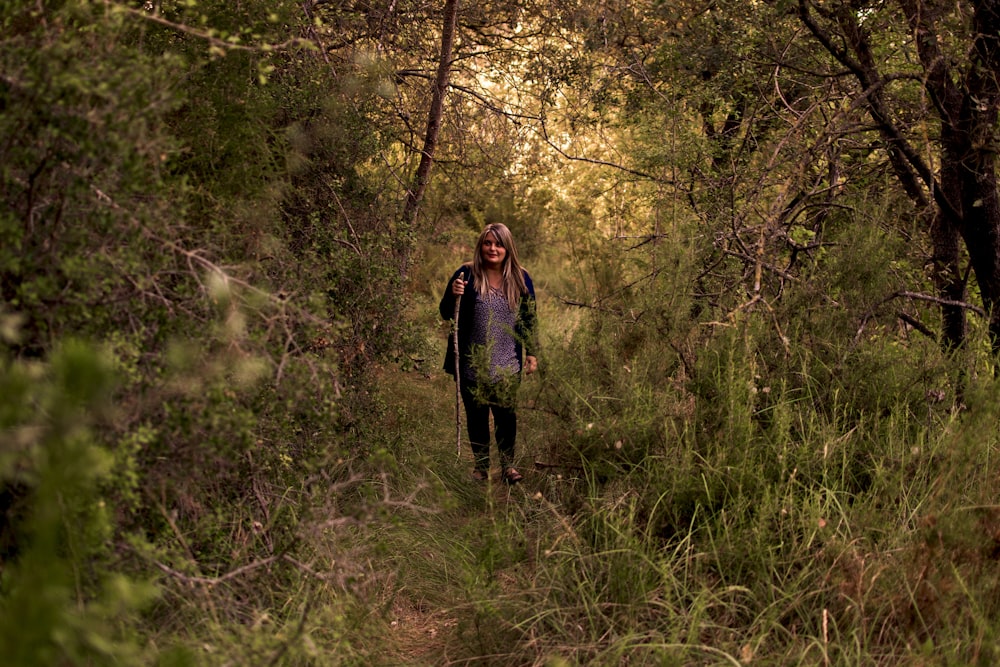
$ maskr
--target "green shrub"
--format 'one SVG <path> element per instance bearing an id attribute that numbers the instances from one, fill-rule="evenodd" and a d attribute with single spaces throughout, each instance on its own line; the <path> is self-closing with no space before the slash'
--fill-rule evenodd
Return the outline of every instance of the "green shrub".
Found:
<path id="1" fill-rule="evenodd" d="M 151 584 L 116 572 L 112 537 L 116 528 L 105 490 L 115 485 L 113 456 L 92 434 L 99 414 L 108 408 L 113 378 L 106 360 L 94 347 L 68 340 L 54 352 L 50 363 L 15 361 L 6 352 L 0 364 L 0 427 L 9 445 L 0 459 L 0 490 L 21 503 L 21 510 L 11 513 L 11 505 L 4 506 L 4 551 L 0 566 L 0 637 L 6 664 L 29 667 L 59 663 L 91 665 L 133 663 L 151 658 L 134 631 L 137 615 L 155 597 Z"/>

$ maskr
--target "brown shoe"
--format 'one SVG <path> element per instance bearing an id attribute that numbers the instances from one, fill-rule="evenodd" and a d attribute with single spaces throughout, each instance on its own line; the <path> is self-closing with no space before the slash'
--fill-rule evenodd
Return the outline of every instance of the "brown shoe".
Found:
<path id="1" fill-rule="evenodd" d="M 475 469 L 471 475 L 473 480 L 480 482 L 484 482 L 488 480 L 489 476 L 488 471 L 480 469 Z"/>
<path id="2" fill-rule="evenodd" d="M 503 478 L 506 483 L 511 485 L 519 483 L 523 480 L 523 475 L 514 468 L 510 467 L 504 471 Z"/>

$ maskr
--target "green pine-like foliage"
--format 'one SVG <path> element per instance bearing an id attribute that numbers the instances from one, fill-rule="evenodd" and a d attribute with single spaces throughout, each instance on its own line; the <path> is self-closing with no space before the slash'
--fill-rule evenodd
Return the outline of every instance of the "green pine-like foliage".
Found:
<path id="1" fill-rule="evenodd" d="M 785 3 L 603 3 L 600 9 L 529 1 L 467 4 L 431 184 L 412 229 L 400 222 L 410 176 L 419 160 L 437 41 L 437 8 L 421 2 L 7 2 L 0 9 L 0 650 L 4 665 L 387 665 L 992 664 L 997 657 L 999 516 L 996 505 L 997 394 L 990 343 L 970 280 L 968 338 L 960 350 L 942 345 L 922 212 L 907 201 L 870 129 L 820 71 Z M 496 220 L 512 228 L 539 295 L 540 370 L 519 387 L 518 487 L 472 482 L 466 442 L 456 458 L 454 387 L 441 368 L 447 331 L 436 309 L 448 276 L 469 257 L 482 224 Z M 793 77 L 772 81 L 774 48 L 787 36 Z M 882 56 L 906 71 L 887 29 Z M 914 117 L 921 96 L 902 90 Z"/>

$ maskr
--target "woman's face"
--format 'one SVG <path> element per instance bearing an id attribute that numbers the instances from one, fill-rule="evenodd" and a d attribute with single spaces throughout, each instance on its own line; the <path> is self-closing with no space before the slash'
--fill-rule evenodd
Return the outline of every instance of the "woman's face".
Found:
<path id="1" fill-rule="evenodd" d="M 506 255 L 506 250 L 497 240 L 492 231 L 488 232 L 485 237 L 481 246 L 481 257 L 483 262 L 487 267 L 497 269 L 501 268 Z"/>

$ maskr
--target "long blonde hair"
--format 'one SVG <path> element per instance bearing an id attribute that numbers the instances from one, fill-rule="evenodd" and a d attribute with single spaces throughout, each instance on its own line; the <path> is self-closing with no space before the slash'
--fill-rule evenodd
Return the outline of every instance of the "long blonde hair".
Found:
<path id="1" fill-rule="evenodd" d="M 523 269 L 519 261 L 515 243 L 509 229 L 503 223 L 492 223 L 487 225 L 481 233 L 476 244 L 472 265 L 472 271 L 477 292 L 483 299 L 488 295 L 489 285 L 482 259 L 482 247 L 487 235 L 492 233 L 495 239 L 506 251 L 501 269 L 502 279 L 501 289 L 513 313 L 518 312 L 521 297 L 527 292 Z"/>

